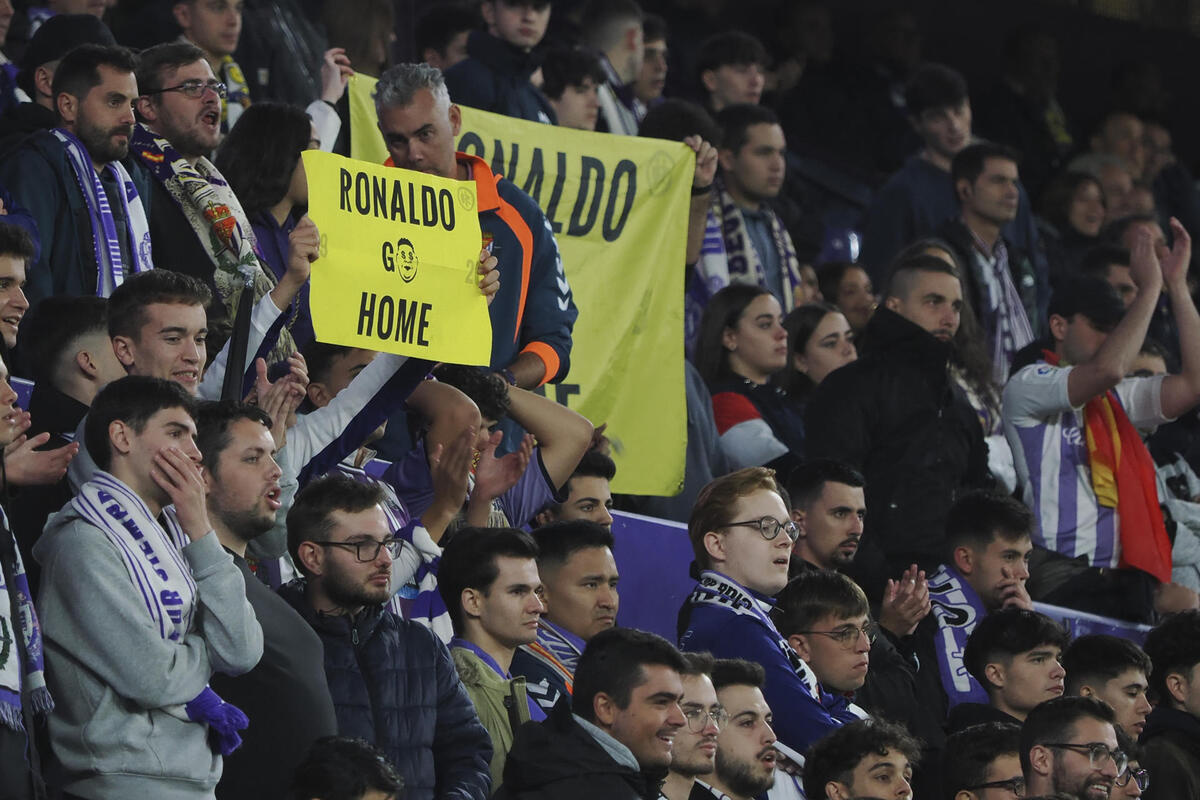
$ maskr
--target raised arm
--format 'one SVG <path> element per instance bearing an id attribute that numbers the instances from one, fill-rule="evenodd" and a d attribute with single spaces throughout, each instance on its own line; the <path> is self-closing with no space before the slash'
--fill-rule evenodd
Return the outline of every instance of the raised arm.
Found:
<path id="1" fill-rule="evenodd" d="M 1171 224 L 1174 246 L 1162 265 L 1163 280 L 1178 330 L 1182 367 L 1182 373 L 1164 378 L 1161 390 L 1161 403 L 1163 415 L 1170 418 L 1178 417 L 1200 403 L 1200 318 L 1187 284 L 1187 275 L 1191 252 L 1190 235 L 1177 219 L 1171 218 Z"/>
<path id="2" fill-rule="evenodd" d="M 510 416 L 536 438 L 547 474 L 556 490 L 560 489 L 568 480 L 591 443 L 593 426 L 585 417 L 554 401 L 517 387 L 510 387 L 509 396 L 511 401 Z"/>
<path id="3" fill-rule="evenodd" d="M 1139 230 L 1131 254 L 1131 277 L 1138 288 L 1137 297 L 1094 356 L 1088 361 L 1074 366 L 1068 377 L 1068 398 L 1072 407 L 1077 407 L 1117 385 L 1127 374 L 1142 345 L 1163 285 L 1163 271 L 1155 252 L 1149 230 Z M 1170 260 L 1175 258 L 1177 249 L 1184 248 L 1190 253 L 1190 241 L 1184 242 L 1177 239 Z"/>

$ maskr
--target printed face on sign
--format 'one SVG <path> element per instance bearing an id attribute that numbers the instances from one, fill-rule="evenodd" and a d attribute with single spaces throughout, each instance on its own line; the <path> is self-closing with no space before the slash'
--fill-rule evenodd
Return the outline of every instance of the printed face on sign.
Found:
<path id="1" fill-rule="evenodd" d="M 396 266 L 401 279 L 406 283 L 411 282 L 416 276 L 418 261 L 413 245 L 408 239 L 402 239 L 397 242 L 396 257 Z"/>

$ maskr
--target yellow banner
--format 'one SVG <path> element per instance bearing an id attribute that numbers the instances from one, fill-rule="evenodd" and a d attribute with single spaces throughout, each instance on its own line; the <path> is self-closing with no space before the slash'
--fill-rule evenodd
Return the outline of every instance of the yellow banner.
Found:
<path id="1" fill-rule="evenodd" d="M 694 154 L 682 143 L 601 134 L 533 123 L 462 107 L 462 123 L 457 150 L 479 156 L 533 197 L 546 215 L 555 234 L 579 314 L 574 330 L 570 372 L 562 383 L 546 387 L 547 394 L 599 424 L 607 422 L 618 468 L 613 491 L 634 494 L 671 495 L 683 488 L 687 420 L 683 363 L 683 310 L 686 233 Z M 375 80 L 356 75 L 350 82 L 351 144 L 354 157 L 378 163 L 387 159 L 372 100 Z"/>
<path id="2" fill-rule="evenodd" d="M 319 341 L 459 364 L 487 365 L 491 353 L 491 327 L 486 301 L 477 288 L 481 236 L 474 183 L 451 180 L 308 149 L 302 156 L 309 187 L 309 214 L 321 233 L 321 257 L 313 264 L 310 301 L 314 330 Z"/>

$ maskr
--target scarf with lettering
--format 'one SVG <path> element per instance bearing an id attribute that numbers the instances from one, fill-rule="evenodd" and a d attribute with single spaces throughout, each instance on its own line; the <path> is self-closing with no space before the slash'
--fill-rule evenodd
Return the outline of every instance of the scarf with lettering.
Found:
<path id="1" fill-rule="evenodd" d="M 134 128 L 130 149 L 164 187 L 180 209 L 215 266 L 213 280 L 230 324 L 234 320 L 243 289 L 252 284 L 255 304 L 274 288 L 276 282 L 270 268 L 261 263 L 256 251 L 251 225 L 234 192 L 214 165 L 206 157 L 200 157 L 193 166 L 166 139 L 159 137 L 139 123 Z M 269 364 L 283 361 L 296 350 L 290 331 L 283 329 L 268 358 Z"/>
<path id="2" fill-rule="evenodd" d="M 196 584 L 181 551 L 189 542 L 176 519 L 173 507 L 164 508 L 162 518 L 166 526 L 160 525 L 144 502 L 126 485 L 110 474 L 97 470 L 93 478 L 81 486 L 71 505 L 81 517 L 101 530 L 122 556 L 133 590 L 140 595 L 148 615 L 164 640 L 180 642 L 191 628 L 196 608 Z"/>
<path id="3" fill-rule="evenodd" d="M 943 564 L 929 580 L 929 591 L 932 610 L 938 627 L 935 645 L 941 682 L 949 700 L 949 708 L 967 702 L 987 704 L 988 697 L 981 685 L 967 671 L 963 657 L 967 639 L 977 624 L 987 613 L 980 598 L 974 590 L 952 566 Z"/>
<path id="4" fill-rule="evenodd" d="M 131 264 L 125 264 L 109 197 L 82 142 L 72 133 L 62 128 L 55 128 L 50 131 L 64 146 L 76 180 L 88 209 L 95 260 L 98 271 L 96 290 L 98 296 L 107 297 L 118 286 L 122 284 L 128 272 L 139 273 L 153 268 L 148 221 L 137 191 L 130 176 L 122 164 L 115 161 L 105 167 L 122 189 L 120 200 L 126 222 Z"/>
<path id="5" fill-rule="evenodd" d="M 1 509 L 0 519 L 3 523 L 0 534 L 11 542 L 11 555 L 0 568 L 0 724 L 16 731 L 23 731 L 22 706 L 25 697 L 29 700 L 35 713 L 45 713 L 53 709 L 53 701 L 45 684 L 43 641 L 25 570 L 18 547 Z"/>
<path id="6" fill-rule="evenodd" d="M 236 123 L 242 112 L 251 106 L 250 90 L 241 68 L 234 60 L 231 55 L 226 55 L 221 59 L 220 72 L 220 78 L 227 86 L 227 96 L 221 100 L 222 109 L 221 124 L 221 134 L 227 134 Z"/>
<path id="7" fill-rule="evenodd" d="M 763 626 L 815 701 L 822 702 L 822 692 L 814 673 L 780 633 L 768 615 L 772 606 L 754 597 L 734 580 L 714 570 L 704 570 L 688 599 L 687 604 L 716 606 L 736 615 L 747 617 Z"/>
<path id="8" fill-rule="evenodd" d="M 741 212 L 718 175 L 713 187 L 713 212 L 720 221 L 727 260 L 728 275 L 731 282 L 764 286 L 774 293 L 777 287 L 766 287 L 766 274 Z M 773 210 L 764 204 L 762 212 L 768 218 L 775 247 L 780 259 L 780 270 L 783 280 L 783 297 L 785 301 L 785 312 L 795 305 L 795 292 L 800 283 L 799 263 L 790 238 L 781 220 Z"/>
<path id="9" fill-rule="evenodd" d="M 1099 505 L 1117 510 L 1122 553 L 1121 566 L 1142 570 L 1164 583 L 1171 582 L 1172 564 L 1172 545 L 1166 530 L 1157 491 L 1154 463 L 1139 434 L 1128 418 L 1115 392 L 1110 390 L 1089 400 L 1083 410 L 1092 486 Z M 1044 361 L 1055 366 L 1059 365 L 1059 357 L 1053 351 L 1043 350 Z"/>

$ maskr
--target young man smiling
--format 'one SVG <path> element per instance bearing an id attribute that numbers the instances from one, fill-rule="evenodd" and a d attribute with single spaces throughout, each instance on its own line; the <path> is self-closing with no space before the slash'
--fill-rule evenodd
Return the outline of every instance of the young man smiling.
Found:
<path id="1" fill-rule="evenodd" d="M 1063 697 L 1044 702 L 1031 710 L 1022 728 L 1020 757 L 1028 796 L 1063 792 L 1080 800 L 1109 800 L 1116 780 L 1124 774 L 1128 763 L 1126 754 L 1118 748 L 1114 714 L 1109 706 L 1098 699 L 1086 697 Z M 1190 796 L 1186 794 L 1171 794 L 1172 798 Z"/>
<path id="2" fill-rule="evenodd" d="M 545 722 L 528 722 L 519 730 L 505 769 L 504 784 L 494 796 L 495 800 L 566 798 L 577 800 L 656 800 L 659 786 L 672 760 L 674 738 L 687 724 L 679 703 L 684 694 L 680 675 L 688 670 L 681 654 L 660 636 L 631 629 L 616 628 L 599 633 L 588 642 L 575 674 L 575 690 L 569 707 L 564 702 L 553 708 Z"/>
<path id="3" fill-rule="evenodd" d="M 678 629 L 681 648 L 694 652 L 707 651 L 718 657 L 740 658 L 761 663 L 767 672 L 763 692 L 778 721 L 780 740 L 799 753 L 835 726 L 860 717 L 857 712 L 822 691 L 810 667 L 796 654 L 769 617 L 776 596 L 786 585 L 790 555 L 797 533 L 781 497 L 772 470 L 759 467 L 740 470 L 710 483 L 699 496 L 688 526 L 699 580 L 680 612 Z"/>

